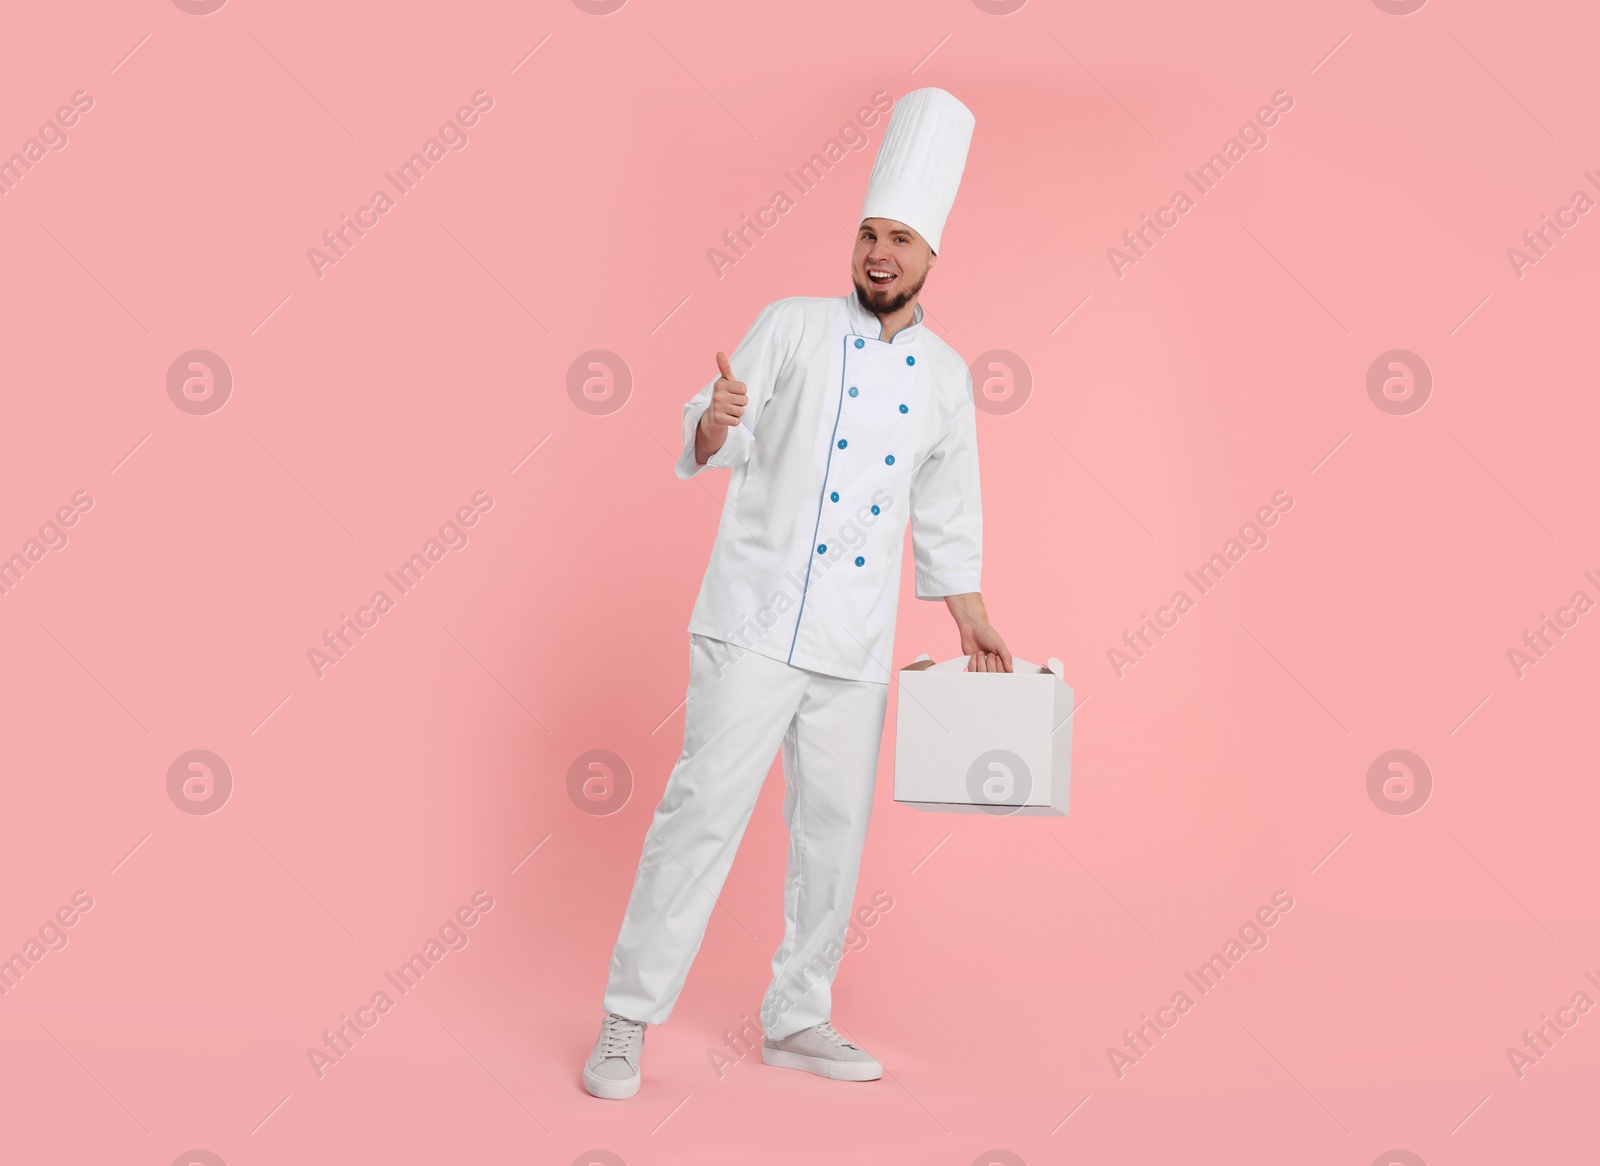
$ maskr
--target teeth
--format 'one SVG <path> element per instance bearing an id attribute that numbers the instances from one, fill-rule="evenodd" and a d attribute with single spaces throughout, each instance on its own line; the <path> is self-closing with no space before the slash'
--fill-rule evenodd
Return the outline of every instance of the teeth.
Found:
<path id="1" fill-rule="evenodd" d="M 869 273 L 869 278 L 876 278 L 880 276 L 884 277 L 886 279 L 893 279 L 893 272 L 888 272 L 874 271 Z"/>

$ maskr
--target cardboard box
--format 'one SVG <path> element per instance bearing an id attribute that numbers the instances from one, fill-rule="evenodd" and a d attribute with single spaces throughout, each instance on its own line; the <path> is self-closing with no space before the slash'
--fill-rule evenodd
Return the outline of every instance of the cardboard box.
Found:
<path id="1" fill-rule="evenodd" d="M 967 672 L 967 656 L 936 663 L 926 654 L 899 670 L 893 800 L 927 810 L 1011 815 L 1067 815 L 1074 692 L 1064 681 L 1061 662 L 1052 657 L 1044 667 L 1013 657 L 1013 673 Z"/>

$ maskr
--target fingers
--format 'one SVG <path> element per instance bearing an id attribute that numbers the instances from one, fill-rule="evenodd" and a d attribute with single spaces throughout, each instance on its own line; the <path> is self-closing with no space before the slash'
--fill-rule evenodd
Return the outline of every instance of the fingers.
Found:
<path id="1" fill-rule="evenodd" d="M 730 381 L 734 380 L 728 361 L 727 357 L 723 352 L 719 351 L 716 355 L 717 362 L 721 376 L 726 380 Z"/>
<path id="2" fill-rule="evenodd" d="M 1003 649 L 999 652 L 980 651 L 970 654 L 968 658 L 967 671 L 978 672 L 1013 672 L 1010 652 Z"/>

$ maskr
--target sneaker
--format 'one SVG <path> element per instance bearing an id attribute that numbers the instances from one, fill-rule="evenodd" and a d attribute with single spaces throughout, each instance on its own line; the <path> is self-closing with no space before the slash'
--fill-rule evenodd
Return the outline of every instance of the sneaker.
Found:
<path id="1" fill-rule="evenodd" d="M 826 1021 L 776 1041 L 765 1037 L 762 1046 L 762 1059 L 765 1064 L 810 1072 L 833 1080 L 852 1081 L 878 1080 L 882 1075 L 882 1065 L 862 1048 L 846 1040 Z"/>
<path id="2" fill-rule="evenodd" d="M 640 1057 L 646 1024 L 608 1013 L 603 1021 L 596 1044 L 584 1068 L 583 1080 L 586 1090 L 595 1097 L 606 1099 L 624 1099 L 636 1095 L 640 1085 Z"/>

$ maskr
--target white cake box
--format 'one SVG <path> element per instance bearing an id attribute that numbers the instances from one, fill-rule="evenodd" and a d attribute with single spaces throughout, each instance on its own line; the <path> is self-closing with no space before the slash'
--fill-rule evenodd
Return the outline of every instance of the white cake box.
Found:
<path id="1" fill-rule="evenodd" d="M 1052 657 L 1045 667 L 1014 657 L 1012 673 L 968 672 L 966 656 L 936 663 L 926 654 L 899 670 L 893 800 L 926 810 L 1019 815 L 1067 815 L 1074 692 L 1063 680 L 1061 661 Z"/>

